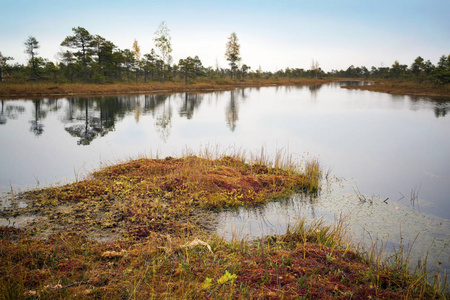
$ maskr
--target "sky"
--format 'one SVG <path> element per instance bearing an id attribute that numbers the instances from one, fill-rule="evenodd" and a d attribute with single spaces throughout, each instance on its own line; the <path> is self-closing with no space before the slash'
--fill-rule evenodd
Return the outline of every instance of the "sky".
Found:
<path id="1" fill-rule="evenodd" d="M 247 64 L 253 70 L 275 71 L 289 67 L 309 69 L 314 59 L 324 71 L 347 69 L 350 65 L 372 67 L 390 67 L 396 60 L 409 66 L 418 55 L 436 65 L 441 55 L 450 55 L 450 0 L 309 0 L 279 0 L 275 1 L 263 0 L 198 1 L 194 0 L 136 0 L 132 1 L 106 0 L 0 0 L 0 51 L 5 56 L 10 56 L 15 59 L 9 63 L 26 63 L 28 58 L 24 51 L 24 40 L 33 35 L 39 42 L 38 55 L 51 61 L 58 61 L 57 53 L 66 48 L 59 46 L 66 37 L 72 35 L 72 27 L 85 27 L 92 34 L 99 35 L 112 42 L 121 49 L 131 49 L 134 39 L 138 41 L 142 54 L 149 53 L 155 47 L 153 37 L 160 23 L 164 21 L 171 32 L 173 62 L 177 63 L 180 59 L 198 55 L 205 67 L 218 65 L 223 68 L 229 67 L 224 55 L 227 38 L 236 31 L 241 47 L 242 64 Z"/>

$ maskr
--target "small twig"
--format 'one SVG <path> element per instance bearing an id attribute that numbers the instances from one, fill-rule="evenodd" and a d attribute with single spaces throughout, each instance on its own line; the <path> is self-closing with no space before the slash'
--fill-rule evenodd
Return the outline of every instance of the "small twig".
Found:
<path id="1" fill-rule="evenodd" d="M 411 197 L 410 201 L 412 204 L 414 208 L 415 205 L 417 200 L 418 203 L 419 198 L 419 194 L 421 186 L 421 183 L 417 189 L 417 185 L 414 189 L 411 190 Z"/>
<path id="2" fill-rule="evenodd" d="M 389 201 L 389 196 L 388 198 L 386 198 L 383 202 L 387 204 L 388 199 Z"/>
<path id="3" fill-rule="evenodd" d="M 90 280 L 87 280 L 89 281 L 83 281 L 77 282 L 61 287 L 61 289 L 63 289 L 75 286 L 84 285 L 90 284 L 94 281 Z"/>
<path id="4" fill-rule="evenodd" d="M 10 182 L 11 195 L 11 199 L 13 203 L 14 201 L 14 192 L 13 187 L 11 181 Z"/>
<path id="5" fill-rule="evenodd" d="M 37 186 L 38 188 L 40 184 L 40 182 L 37 176 L 33 174 L 33 176 L 36 182 Z"/>
<path id="6" fill-rule="evenodd" d="M 181 247 L 186 248 L 191 248 L 195 247 L 199 245 L 204 246 L 209 250 L 209 252 L 213 254 L 213 252 L 210 245 L 207 243 L 198 239 L 196 239 L 191 242 L 181 246 Z"/>
<path id="7" fill-rule="evenodd" d="M 79 173 L 82 168 L 85 168 L 83 167 L 87 164 L 85 162 L 80 168 L 79 167 L 77 171 L 74 166 L 74 169 L 73 167 L 75 178 L 76 183 L 78 183 L 79 179 Z"/>
<path id="8" fill-rule="evenodd" d="M 366 200 L 365 196 L 362 195 L 356 183 L 355 182 L 356 187 L 356 191 L 354 187 L 353 188 L 354 191 L 356 195 L 360 201 L 361 202 L 367 202 L 367 198 Z"/>

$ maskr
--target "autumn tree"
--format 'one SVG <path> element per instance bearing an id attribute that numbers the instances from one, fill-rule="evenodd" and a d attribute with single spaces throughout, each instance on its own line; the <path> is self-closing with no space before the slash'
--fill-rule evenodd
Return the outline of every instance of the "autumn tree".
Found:
<path id="1" fill-rule="evenodd" d="M 135 59 L 138 63 L 141 59 L 141 53 L 140 46 L 138 44 L 137 40 L 135 39 L 133 43 L 131 52 L 134 54 L 135 58 Z"/>
<path id="2" fill-rule="evenodd" d="M 241 60 L 240 53 L 240 44 L 238 43 L 238 39 L 236 34 L 237 33 L 233 32 L 228 39 L 226 46 L 225 56 L 230 65 L 231 69 L 232 78 L 235 78 L 236 72 L 238 69 L 238 64 Z"/>
<path id="3" fill-rule="evenodd" d="M 137 40 L 135 39 L 132 46 L 131 52 L 134 56 L 136 64 L 135 65 L 135 69 L 134 67 L 136 78 L 136 83 L 138 83 L 138 78 L 141 72 L 141 65 L 142 67 L 141 60 L 141 54 L 140 47 L 138 44 Z"/>
<path id="4" fill-rule="evenodd" d="M 29 36 L 27 40 L 24 42 L 25 48 L 25 53 L 29 55 L 30 57 L 29 64 L 31 65 L 32 71 L 32 75 L 33 81 L 37 81 L 38 73 L 38 61 L 36 55 L 38 55 L 37 50 L 40 46 L 39 47 L 39 43 L 35 37 L 31 36 Z"/>
<path id="5" fill-rule="evenodd" d="M 93 36 L 89 34 L 89 33 L 85 28 L 81 27 L 72 28 L 74 35 L 66 37 L 64 41 L 60 45 L 74 49 L 79 49 L 74 54 L 81 62 L 83 66 L 84 76 L 84 81 L 87 82 L 88 78 L 87 66 L 89 61 L 91 60 L 91 57 L 94 52 L 93 49 Z"/>

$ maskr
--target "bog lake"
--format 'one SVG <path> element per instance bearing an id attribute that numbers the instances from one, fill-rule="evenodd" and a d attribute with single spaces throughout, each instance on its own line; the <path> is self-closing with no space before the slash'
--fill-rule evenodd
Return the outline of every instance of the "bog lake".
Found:
<path id="1" fill-rule="evenodd" d="M 382 93 L 344 89 L 341 85 L 366 84 L 362 82 L 336 82 L 317 86 L 279 86 L 255 88 L 241 88 L 230 91 L 216 91 L 205 93 L 182 93 L 92 97 L 37 98 L 33 100 L 1 100 L 0 131 L 0 190 L 3 208 L 10 205 L 10 191 L 16 193 L 27 189 L 72 182 L 102 167 L 130 159 L 145 157 L 179 156 L 188 149 L 194 153 L 206 148 L 222 151 L 244 151 L 257 154 L 263 149 L 267 156 L 272 157 L 278 152 L 288 153 L 299 162 L 317 158 L 327 177 L 322 180 L 322 188 L 317 195 L 299 195 L 254 208 L 226 211 L 218 214 L 219 226 L 216 231 L 226 238 L 253 238 L 268 234 L 282 233 L 299 218 L 318 219 L 330 224 L 342 217 L 346 218 L 349 232 L 356 244 L 363 241 L 367 244 L 377 241 L 385 246 L 388 252 L 411 246 L 411 262 L 427 256 L 430 267 L 441 261 L 442 270 L 450 271 L 450 99 L 437 99 L 421 96 L 398 96 Z M 0 225 L 9 225 L 11 220 L 0 220 Z"/>

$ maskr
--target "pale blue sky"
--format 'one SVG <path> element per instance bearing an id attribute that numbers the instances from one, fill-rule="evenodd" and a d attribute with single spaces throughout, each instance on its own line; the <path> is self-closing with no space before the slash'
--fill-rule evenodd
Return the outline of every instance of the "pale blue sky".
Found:
<path id="1" fill-rule="evenodd" d="M 354 0 L 300 1 L 280 0 L 276 1 L 236 0 L 226 1 L 140 0 L 130 1 L 108 0 L 0 0 L 0 51 L 5 55 L 14 57 L 16 62 L 25 63 L 27 59 L 23 44 L 29 35 L 35 36 L 40 43 L 39 55 L 56 62 L 56 53 L 61 50 L 60 44 L 66 36 L 72 35 L 72 28 L 79 26 L 86 28 L 92 34 L 98 34 L 111 41 L 122 49 L 131 48 L 133 41 L 137 39 L 143 53 L 148 53 L 154 47 L 153 38 L 158 25 L 164 20 L 171 31 L 174 63 L 185 57 L 198 55 L 205 66 L 216 66 L 216 60 L 221 67 L 228 67 L 224 55 L 227 37 L 235 30 L 240 41 L 242 62 L 251 66 L 254 70 L 261 66 L 263 70 L 274 71 L 288 67 L 310 68 L 312 59 L 316 59 L 324 70 L 345 69 L 352 64 L 356 66 L 391 66 L 395 60 L 408 65 L 419 55 L 436 63 L 441 55 L 450 53 L 450 0 L 384 0 L 372 1 Z"/>

